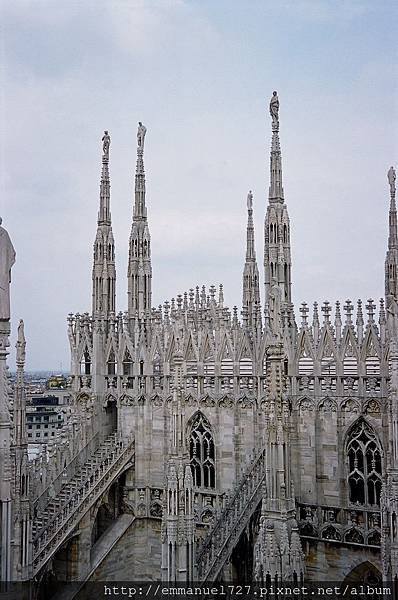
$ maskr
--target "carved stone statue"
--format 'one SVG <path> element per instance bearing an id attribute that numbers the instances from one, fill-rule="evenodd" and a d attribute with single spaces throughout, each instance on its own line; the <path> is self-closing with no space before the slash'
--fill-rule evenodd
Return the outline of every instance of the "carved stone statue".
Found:
<path id="1" fill-rule="evenodd" d="M 247 197 L 247 206 L 248 210 L 252 210 L 253 204 L 253 195 L 251 190 L 250 190 Z"/>
<path id="2" fill-rule="evenodd" d="M 144 142 L 147 129 L 146 128 L 142 123 L 143 122 L 139 122 L 139 124 L 137 134 L 137 143 L 140 153 L 143 153 L 144 146 Z"/>
<path id="3" fill-rule="evenodd" d="M 19 323 L 16 347 L 16 361 L 18 365 L 18 363 L 25 364 L 26 351 L 25 350 L 26 346 L 26 342 L 24 332 L 24 323 L 22 318 Z"/>
<path id="4" fill-rule="evenodd" d="M 279 112 L 279 101 L 276 90 L 275 92 L 274 90 L 270 103 L 270 112 L 272 119 L 273 123 L 274 123 L 278 122 Z"/>
<path id="5" fill-rule="evenodd" d="M 387 303 L 387 326 L 391 339 L 398 339 L 398 303 L 396 299 L 391 295 L 386 297 Z"/>
<path id="6" fill-rule="evenodd" d="M 15 262 L 16 254 L 8 233 L 2 226 L 1 228 L 2 220 L 0 216 L 0 320 L 10 320 L 10 293 L 11 273 L 11 269 Z"/>
<path id="7" fill-rule="evenodd" d="M 269 296 L 269 309 L 271 321 L 271 326 L 274 333 L 277 333 L 281 331 L 282 319 L 281 321 L 282 311 L 282 292 L 275 279 L 273 279 L 273 284 L 270 291 Z"/>
<path id="8" fill-rule="evenodd" d="M 110 140 L 111 142 L 109 134 L 107 130 L 104 131 L 104 136 L 102 137 L 103 147 L 103 155 L 108 158 L 109 156 Z"/>
<path id="9" fill-rule="evenodd" d="M 395 170 L 392 165 L 389 170 L 387 175 L 389 184 L 390 186 L 390 191 L 391 195 L 395 195 L 396 189 L 396 183 L 395 185 L 396 175 Z"/>

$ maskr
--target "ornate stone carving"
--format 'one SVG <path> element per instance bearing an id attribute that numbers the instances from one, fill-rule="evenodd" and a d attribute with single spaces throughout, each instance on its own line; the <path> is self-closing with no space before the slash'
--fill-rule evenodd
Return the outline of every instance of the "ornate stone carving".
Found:
<path id="1" fill-rule="evenodd" d="M 391 166 L 389 170 L 387 175 L 390 188 L 390 192 L 392 196 L 395 195 L 396 189 L 396 182 L 395 184 L 396 179 L 396 175 L 395 170 L 393 166 Z"/>
<path id="2" fill-rule="evenodd" d="M 247 206 L 248 210 L 252 210 L 253 208 L 253 195 L 251 190 L 250 190 L 247 197 Z"/>
<path id="3" fill-rule="evenodd" d="M 277 123 L 279 118 L 279 101 L 278 96 L 276 91 L 274 91 L 270 101 L 270 105 L 269 108 L 273 123 Z"/>
<path id="4" fill-rule="evenodd" d="M 303 398 L 299 403 L 299 409 L 300 413 L 310 413 L 314 411 L 314 402 L 307 398 Z"/>
<path id="5" fill-rule="evenodd" d="M 150 515 L 153 517 L 158 518 L 162 518 L 163 513 L 163 509 L 161 503 L 159 502 L 152 502 L 150 506 Z"/>
<path id="6" fill-rule="evenodd" d="M 381 412 L 380 408 L 380 404 L 377 400 L 373 399 L 366 404 L 365 409 L 365 413 L 370 415 L 373 416 L 380 416 Z"/>
<path id="7" fill-rule="evenodd" d="M 138 126 L 137 135 L 137 142 L 138 150 L 139 154 L 143 155 L 145 137 L 147 129 L 146 128 L 142 123 L 143 122 L 139 122 Z"/>
<path id="8" fill-rule="evenodd" d="M 102 138 L 103 146 L 103 158 L 105 159 L 109 159 L 109 154 L 110 144 L 111 142 L 109 134 L 107 130 L 105 130 Z"/>
<path id="9" fill-rule="evenodd" d="M 24 332 L 24 323 L 22 318 L 19 323 L 18 330 L 18 334 L 16 348 L 16 360 L 17 364 L 25 365 L 26 352 L 25 347 L 26 349 L 26 344 Z"/>
<path id="10" fill-rule="evenodd" d="M 358 414 L 360 409 L 359 405 L 358 405 L 357 401 L 354 400 L 349 398 L 349 399 L 344 400 L 341 406 L 341 408 L 342 412 L 349 413 Z"/>
<path id="11" fill-rule="evenodd" d="M 352 543 L 360 544 L 364 544 L 364 539 L 363 535 L 361 531 L 354 527 L 353 526 L 345 535 L 345 541 Z"/>
<path id="12" fill-rule="evenodd" d="M 2 219 L 0 216 L 0 320 L 10 320 L 10 293 L 11 273 L 11 269 L 15 262 L 16 254 L 8 233 L 1 225 L 2 223 Z"/>
<path id="13" fill-rule="evenodd" d="M 335 401 L 330 398 L 325 398 L 320 404 L 318 409 L 322 412 L 329 413 L 333 413 L 337 411 L 337 406 Z"/>
<path id="14" fill-rule="evenodd" d="M 331 525 L 328 525 L 322 532 L 322 538 L 327 540 L 340 541 L 341 539 L 341 535 L 337 529 L 337 528 Z"/>

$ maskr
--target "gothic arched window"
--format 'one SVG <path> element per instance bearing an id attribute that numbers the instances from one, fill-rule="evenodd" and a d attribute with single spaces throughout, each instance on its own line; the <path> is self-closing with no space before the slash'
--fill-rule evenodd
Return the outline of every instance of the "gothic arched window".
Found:
<path id="1" fill-rule="evenodd" d="M 81 360 L 80 369 L 80 373 L 83 375 L 90 375 L 91 373 L 91 358 L 87 347 L 86 347 L 83 353 Z"/>
<path id="2" fill-rule="evenodd" d="M 113 350 L 114 349 L 112 349 L 109 354 L 109 355 L 107 363 L 107 369 L 108 375 L 116 375 L 116 369 L 117 365 L 116 364 L 115 354 Z"/>
<path id="3" fill-rule="evenodd" d="M 190 462 L 192 471 L 194 486 L 206 488 L 215 488 L 215 449 L 214 442 L 209 423 L 202 413 L 198 413 L 191 426 L 190 441 Z"/>
<path id="4" fill-rule="evenodd" d="M 128 349 L 127 348 L 124 355 L 123 364 L 123 375 L 128 376 L 132 375 L 133 371 L 133 363 L 131 355 Z"/>
<path id="5" fill-rule="evenodd" d="M 362 505 L 380 506 L 382 466 L 381 460 L 382 454 L 380 443 L 375 433 L 365 420 L 361 419 L 353 427 L 350 432 L 347 444 L 348 468 L 349 499 L 351 503 Z"/>

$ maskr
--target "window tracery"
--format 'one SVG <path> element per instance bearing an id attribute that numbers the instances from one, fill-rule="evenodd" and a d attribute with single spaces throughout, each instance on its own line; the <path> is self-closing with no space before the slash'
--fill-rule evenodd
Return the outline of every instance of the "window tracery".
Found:
<path id="1" fill-rule="evenodd" d="M 382 453 L 379 441 L 373 429 L 369 426 L 367 422 L 362 419 L 351 429 L 347 445 L 348 467 L 349 499 L 352 504 L 380 506 L 382 466 L 381 461 Z"/>
<path id="2" fill-rule="evenodd" d="M 201 412 L 196 417 L 192 424 L 190 438 L 190 462 L 192 471 L 194 487 L 215 488 L 215 450 L 214 441 L 209 423 Z"/>

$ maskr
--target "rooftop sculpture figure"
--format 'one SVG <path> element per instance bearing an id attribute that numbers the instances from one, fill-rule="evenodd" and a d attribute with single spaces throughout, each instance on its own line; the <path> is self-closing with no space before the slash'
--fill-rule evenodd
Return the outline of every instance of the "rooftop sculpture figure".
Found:
<path id="1" fill-rule="evenodd" d="M 278 122 L 279 114 L 279 101 L 278 96 L 276 91 L 274 91 L 270 101 L 270 112 L 272 119 L 273 123 L 277 123 Z"/>
<path id="2" fill-rule="evenodd" d="M 106 129 L 104 132 L 104 136 L 102 137 L 103 147 L 103 154 L 105 158 L 109 158 L 110 138 L 109 133 Z"/>
<path id="3" fill-rule="evenodd" d="M 17 364 L 24 364 L 25 362 L 26 351 L 25 350 L 26 346 L 26 342 L 24 332 L 24 323 L 22 319 L 21 319 L 18 326 L 18 331 L 16 347 L 16 360 Z"/>
<path id="4" fill-rule="evenodd" d="M 389 170 L 387 175 L 389 184 L 390 186 L 390 191 L 391 195 L 395 195 L 396 189 L 396 185 L 395 183 L 396 179 L 396 175 L 395 170 L 393 166 L 391 166 Z"/>
<path id="5" fill-rule="evenodd" d="M 144 148 L 144 142 L 147 129 L 146 128 L 142 123 L 143 122 L 139 122 L 138 126 L 137 137 L 137 141 L 138 149 L 142 155 Z"/>
<path id="6" fill-rule="evenodd" d="M 0 320 L 10 320 L 10 293 L 11 273 L 11 269 L 15 262 L 16 254 L 8 233 L 1 225 L 2 223 L 2 219 L 0 216 Z"/>
<path id="7" fill-rule="evenodd" d="M 247 206 L 248 210 L 252 210 L 253 206 L 253 195 L 251 190 L 250 190 L 247 197 Z"/>

